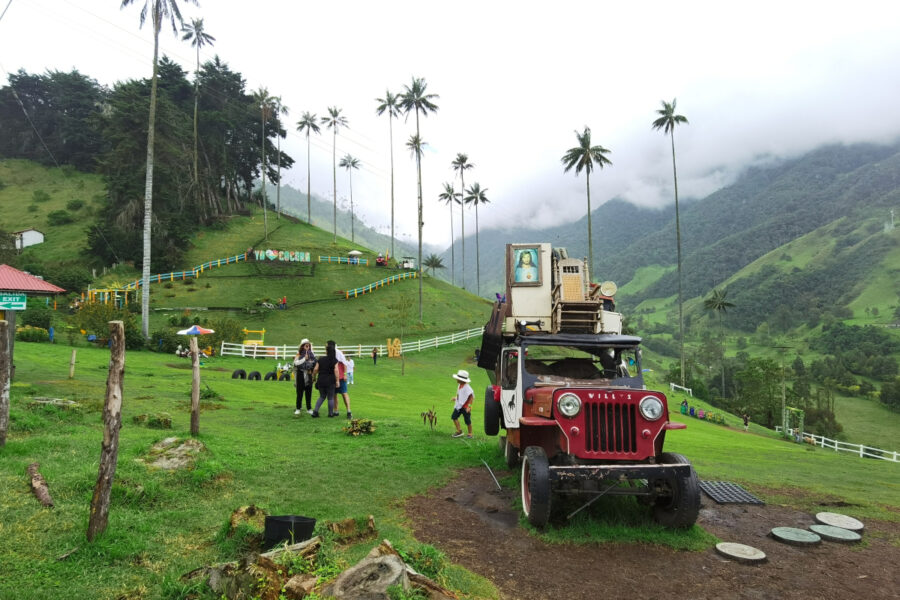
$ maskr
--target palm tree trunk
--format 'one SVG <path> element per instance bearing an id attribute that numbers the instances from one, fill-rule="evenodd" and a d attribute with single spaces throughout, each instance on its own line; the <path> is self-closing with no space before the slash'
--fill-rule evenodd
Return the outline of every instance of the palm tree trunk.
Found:
<path id="1" fill-rule="evenodd" d="M 280 132 L 277 132 L 277 157 L 278 161 L 277 168 L 278 180 L 276 190 L 276 219 L 280 221 L 280 189 L 281 185 L 280 172 L 280 161 L 281 157 L 280 148 L 280 138 L 281 140 Z"/>
<path id="2" fill-rule="evenodd" d="M 453 217 L 453 212 L 452 205 L 454 200 L 452 196 L 449 202 L 450 212 L 451 245 L 450 247 L 451 251 L 451 285 L 455 285 L 455 263 L 454 240 Z"/>
<path id="3" fill-rule="evenodd" d="M 391 169 L 391 252 L 390 257 L 394 256 L 394 239 L 395 234 L 394 227 L 394 164 L 393 153 L 392 130 L 392 121 L 393 117 L 389 111 L 389 135 L 390 147 Z"/>
<path id="4" fill-rule="evenodd" d="M 266 188 L 266 162 L 265 143 L 266 139 L 265 132 L 265 110 L 263 105 L 261 105 L 261 131 L 262 141 L 261 145 L 262 151 L 262 186 L 261 190 L 262 194 L 262 201 L 264 212 L 264 237 L 267 242 L 268 238 L 267 211 Z"/>
<path id="5" fill-rule="evenodd" d="M 674 135 L 674 128 L 670 133 L 671 137 L 675 199 L 676 223 L 677 263 L 678 287 L 679 336 L 681 381 L 681 386 L 685 387 L 685 369 L 684 336 L 683 302 L 682 289 L 682 261 L 681 240 L 677 180 L 677 173 L 675 156 Z"/>
<path id="6" fill-rule="evenodd" d="M 308 224 L 311 225 L 311 207 L 310 184 L 311 184 L 310 177 L 310 140 L 309 133 L 307 130 L 308 148 L 308 163 L 307 186 L 308 212 Z"/>
<path id="7" fill-rule="evenodd" d="M 478 207 L 477 200 L 475 204 L 476 218 L 476 291 L 478 296 L 480 296 L 480 255 L 479 232 Z"/>
<path id="8" fill-rule="evenodd" d="M 591 210 L 590 187 L 590 172 L 586 170 L 587 209 L 588 241 L 588 262 L 589 276 L 594 277 L 592 242 L 592 221 Z"/>
<path id="9" fill-rule="evenodd" d="M 153 186 L 154 152 L 156 107 L 158 72 L 158 38 L 161 26 L 161 17 L 154 3 L 153 15 L 154 35 L 154 51 L 147 144 L 147 154 L 145 184 L 143 235 L 142 283 L 141 297 L 142 301 L 142 335 L 149 340 L 150 269 L 151 255 L 152 190 Z"/>
<path id="10" fill-rule="evenodd" d="M 423 210 L 421 172 L 421 148 L 416 152 L 418 181 L 418 264 L 417 262 L 419 285 L 419 322 L 424 321 L 423 304 L 423 281 L 422 258 L 422 242 L 423 220 Z M 421 140 L 419 128 L 419 114 L 417 107 L 416 112 L 416 135 L 421 145 Z"/>
<path id="11" fill-rule="evenodd" d="M 337 127 L 336 123 L 333 132 L 333 243 L 336 244 L 336 133 Z"/>
<path id="12" fill-rule="evenodd" d="M 351 210 L 351 242 L 355 242 L 354 216 L 354 209 L 352 187 L 352 167 L 349 171 L 350 202 Z"/>
<path id="13" fill-rule="evenodd" d="M 194 90 L 195 94 L 194 113 L 194 120 L 193 124 L 194 128 L 194 184 L 197 188 L 199 179 L 198 164 L 198 118 L 199 78 L 199 42 L 197 48 L 197 71 L 195 75 L 195 83 Z M 199 200 L 199 190 L 197 193 L 197 197 Z"/>
<path id="14" fill-rule="evenodd" d="M 464 217 L 464 209 L 465 201 L 461 198 L 460 207 L 461 205 L 461 244 L 462 242 L 461 251 L 461 280 L 462 288 L 466 290 L 466 278 L 465 255 L 465 240 Z M 465 193 L 464 176 L 464 170 L 460 168 L 461 183 L 462 187 L 463 198 Z"/>

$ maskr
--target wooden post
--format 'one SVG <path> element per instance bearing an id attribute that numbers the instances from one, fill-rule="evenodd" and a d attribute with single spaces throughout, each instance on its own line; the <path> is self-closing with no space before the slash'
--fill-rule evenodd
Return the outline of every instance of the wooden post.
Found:
<path id="1" fill-rule="evenodd" d="M 190 431 L 192 436 L 196 437 L 199 433 L 199 409 L 200 387 L 199 352 L 198 346 L 197 336 L 190 336 L 190 351 L 192 366 L 191 406 L 191 418 Z"/>
<path id="2" fill-rule="evenodd" d="M 0 448 L 5 446 L 9 422 L 10 394 L 10 355 L 7 341 L 8 331 L 8 322 L 5 320 L 0 320 Z"/>
<path id="3" fill-rule="evenodd" d="M 69 379 L 73 379 L 75 371 L 76 357 L 77 349 L 73 348 L 70 360 L 69 371 Z"/>
<path id="4" fill-rule="evenodd" d="M 119 433 L 121 426 L 121 411 L 125 362 L 125 349 L 124 326 L 123 321 L 109 321 L 110 356 L 105 402 L 103 414 L 104 435 L 101 447 L 101 454 L 97 480 L 91 502 L 87 539 L 91 542 L 107 528 L 111 489 L 117 464 Z"/>

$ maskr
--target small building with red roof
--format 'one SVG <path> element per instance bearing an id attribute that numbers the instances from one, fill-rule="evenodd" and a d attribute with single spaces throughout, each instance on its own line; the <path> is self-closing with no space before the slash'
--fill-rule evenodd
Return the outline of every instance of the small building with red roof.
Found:
<path id="1" fill-rule="evenodd" d="M 67 290 L 47 282 L 40 278 L 3 264 L 0 268 L 0 294 L 7 293 L 48 295 L 62 293 Z M 0 319 L 8 321 L 8 334 L 7 347 L 9 351 L 11 367 L 10 379 L 14 377 L 15 369 L 13 358 L 15 331 L 15 317 L 16 311 L 0 309 Z"/>

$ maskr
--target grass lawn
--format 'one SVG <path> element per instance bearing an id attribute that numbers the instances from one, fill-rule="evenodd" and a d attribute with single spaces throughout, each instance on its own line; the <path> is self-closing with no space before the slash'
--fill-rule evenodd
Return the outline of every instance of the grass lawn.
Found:
<path id="1" fill-rule="evenodd" d="M 252 502 L 273 514 L 304 514 L 325 521 L 374 514 L 381 536 L 401 545 L 416 546 L 404 524 L 401 499 L 445 482 L 459 468 L 480 466 L 483 459 L 495 470 L 503 469 L 495 439 L 480 435 L 481 401 L 476 402 L 474 442 L 449 438 L 453 381 L 448 375 L 463 367 L 474 375 L 473 389 L 484 389 L 488 378 L 472 364 L 470 343 L 406 356 L 406 374 L 401 376 L 399 360 L 357 361 L 356 384 L 350 388 L 354 416 L 375 419 L 375 435 L 353 438 L 342 433 L 343 419 L 293 417 L 293 386 L 286 382 L 231 380 L 233 368 L 260 368 L 250 359 L 222 358 L 207 360 L 202 370 L 203 383 L 223 398 L 205 401 L 200 423 L 200 439 L 207 447 L 193 470 L 174 473 L 151 471 L 138 461 L 156 441 L 171 435 L 187 436 L 190 374 L 187 360 L 144 351 L 127 354 L 123 419 L 109 528 L 93 545 L 84 541 L 89 503 L 96 478 L 101 434 L 99 418 L 109 355 L 104 349 L 79 348 L 75 380 L 67 381 L 69 346 L 18 342 L 16 346 L 16 379 L 12 387 L 11 433 L 0 462 L 0 598 L 52 598 L 185 597 L 177 576 L 199 566 L 236 557 L 236 547 L 218 535 L 232 510 Z M 667 449 L 691 457 L 701 477 L 741 482 L 767 499 L 812 507 L 822 498 L 839 499 L 858 505 L 846 511 L 858 517 L 900 520 L 900 465 L 844 455 L 780 441 L 754 426 L 750 433 L 688 418 L 689 429 L 669 433 Z M 698 527 L 684 533 L 664 534 L 647 519 L 630 527 L 615 526 L 593 510 L 570 527 L 547 532 L 546 537 L 566 541 L 642 540 L 688 548 L 707 548 L 714 541 Z M 30 494 L 25 475 L 28 463 L 39 462 L 57 507 L 42 509 Z M 478 577 L 447 578 L 470 598 L 495 597 L 491 586 Z M 132 423 L 134 415 L 167 412 L 175 422 L 172 430 L 153 430 Z M 34 395 L 75 399 L 81 406 L 76 411 L 28 405 Z M 439 417 L 434 433 L 422 423 L 421 413 L 434 407 Z M 365 543 L 345 556 L 351 564 L 369 548 Z M 64 562 L 56 558 L 77 547 Z M 517 486 L 515 475 L 503 483 Z"/>

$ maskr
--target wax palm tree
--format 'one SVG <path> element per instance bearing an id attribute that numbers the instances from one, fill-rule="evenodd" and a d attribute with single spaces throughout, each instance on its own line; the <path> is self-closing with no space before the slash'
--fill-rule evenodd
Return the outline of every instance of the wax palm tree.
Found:
<path id="1" fill-rule="evenodd" d="M 454 241 L 453 224 L 453 209 L 455 204 L 461 203 L 462 193 L 455 191 L 453 184 L 445 182 L 443 185 L 444 191 L 439 194 L 439 200 L 443 202 L 449 206 L 450 210 L 451 250 L 451 284 L 455 284 L 454 275 L 455 277 L 455 257 L 453 239 Z"/>
<path id="2" fill-rule="evenodd" d="M 601 169 L 605 166 L 613 163 L 605 156 L 611 151 L 599 145 L 591 146 L 591 129 L 585 125 L 583 133 L 575 133 L 579 145 L 567 151 L 561 160 L 564 166 L 564 172 L 569 172 L 573 167 L 577 176 L 583 169 L 586 174 L 588 241 L 588 260 L 590 275 L 594 274 L 594 268 L 592 246 L 592 224 L 590 190 L 590 174 L 596 167 Z"/>
<path id="3" fill-rule="evenodd" d="M 341 114 L 342 110 L 336 107 L 328 107 L 328 116 L 322 118 L 322 123 L 333 131 L 333 199 L 334 203 L 333 216 L 333 243 L 336 243 L 336 210 L 337 206 L 336 183 L 336 136 L 340 127 L 346 127 L 348 123 L 347 119 Z"/>
<path id="4" fill-rule="evenodd" d="M 479 235 L 478 206 L 489 202 L 486 196 L 487 188 L 481 188 L 480 184 L 476 182 L 465 192 L 464 203 L 475 206 L 476 224 L 476 292 L 480 297 L 480 258 Z"/>
<path id="5" fill-rule="evenodd" d="M 433 253 L 426 257 L 423 264 L 425 268 L 430 268 L 432 272 L 432 276 L 435 277 L 435 269 L 443 269 L 446 267 L 443 263 L 441 258 L 437 255 Z"/>
<path id="6" fill-rule="evenodd" d="M 719 323 L 720 335 L 722 342 L 721 365 L 722 372 L 721 395 L 725 398 L 725 340 L 722 316 L 726 313 L 728 308 L 736 306 L 727 300 L 727 290 L 721 289 L 714 289 L 711 296 L 704 300 L 704 307 L 709 310 L 713 311 L 717 314 Z"/>
<path id="7" fill-rule="evenodd" d="M 280 219 L 280 194 L 281 180 L 280 176 L 281 162 L 280 140 L 286 136 L 286 130 L 282 129 L 281 124 L 281 115 L 286 116 L 289 112 L 288 107 L 284 105 L 281 96 L 276 96 L 273 100 L 273 113 L 276 119 L 277 158 L 278 162 L 277 167 L 276 207 L 276 219 Z"/>
<path id="8" fill-rule="evenodd" d="M 261 86 L 252 95 L 254 103 L 259 106 L 261 118 L 261 137 L 262 183 L 261 190 L 262 204 L 264 211 L 264 237 L 267 242 L 268 238 L 267 205 L 266 182 L 267 165 L 266 156 L 266 144 L 267 138 L 265 130 L 266 123 L 271 117 L 275 111 L 275 105 L 276 97 L 272 96 L 265 87 Z"/>
<path id="9" fill-rule="evenodd" d="M 145 184 L 143 233 L 142 287 L 142 336 L 149 338 L 150 271 L 151 251 L 152 192 L 153 183 L 155 126 L 158 72 L 159 36 L 163 21 L 170 21 L 175 36 L 179 33 L 175 23 L 183 24 L 183 20 L 176 0 L 146 0 L 140 14 L 140 26 L 142 27 L 149 13 L 153 27 L 153 59 L 149 116 Z M 132 4 L 135 0 L 123 0 L 119 8 L 124 8 Z M 185 0 L 196 5 L 198 0 Z"/>
<path id="10" fill-rule="evenodd" d="M 468 162 L 468 155 L 463 153 L 458 153 L 456 157 L 451 164 L 453 170 L 459 173 L 461 180 L 461 190 L 465 191 L 465 183 L 464 179 L 465 171 L 472 169 L 475 165 Z M 464 210 L 464 202 L 460 202 L 461 222 L 461 273 L 462 287 L 466 289 L 465 247 Z"/>
<path id="11" fill-rule="evenodd" d="M 677 181 L 677 173 L 675 155 L 674 133 L 676 125 L 689 123 L 684 116 L 675 114 L 676 106 L 676 98 L 670 103 L 661 100 L 662 107 L 656 111 L 659 116 L 652 124 L 652 129 L 663 131 L 665 135 L 669 135 L 671 140 L 675 202 L 676 230 L 677 260 L 678 292 L 679 326 L 681 373 L 681 386 L 685 385 L 684 321 L 683 316 L 682 275 L 682 260 L 680 222 Z"/>
<path id="12" fill-rule="evenodd" d="M 308 163 L 307 186 L 308 212 L 308 224 L 311 224 L 311 207 L 310 184 L 310 133 L 320 133 L 320 128 L 318 124 L 318 116 L 309 112 L 304 112 L 297 124 L 297 130 L 300 132 L 305 132 L 308 144 Z"/>
<path id="13" fill-rule="evenodd" d="M 376 109 L 377 116 L 387 113 L 389 121 L 389 132 L 391 167 L 391 256 L 394 256 L 394 241 L 395 237 L 394 228 L 394 164 L 393 153 L 392 130 L 392 123 L 393 119 L 399 116 L 401 108 L 399 95 L 386 90 L 384 98 L 376 98 L 376 102 L 379 103 Z"/>
<path id="14" fill-rule="evenodd" d="M 340 161 L 339 165 L 347 170 L 349 174 L 350 199 L 351 215 L 351 242 L 355 242 L 354 223 L 354 211 L 352 187 L 352 170 L 359 170 L 360 160 L 347 153 Z"/>
<path id="15" fill-rule="evenodd" d="M 419 116 L 427 117 L 429 113 L 437 112 L 438 107 L 434 102 L 439 96 L 435 94 L 426 93 L 427 85 L 424 79 L 413 77 L 410 85 L 404 86 L 405 90 L 400 97 L 400 106 L 407 116 L 414 111 L 416 116 L 416 130 L 415 139 L 421 143 Z M 423 204 L 421 166 L 421 144 L 415 153 L 416 158 L 418 189 L 418 254 L 419 284 L 419 321 L 423 320 L 422 246 Z"/>
<path id="16" fill-rule="evenodd" d="M 199 88 L 200 49 L 204 46 L 213 44 L 216 38 L 205 32 L 203 18 L 198 19 L 192 19 L 190 24 L 181 26 L 183 34 L 182 41 L 191 41 L 191 46 L 196 48 L 196 68 L 194 88 L 194 112 L 193 116 L 194 156 L 194 181 L 195 191 L 199 197 L 198 145 L 198 110 Z"/>

